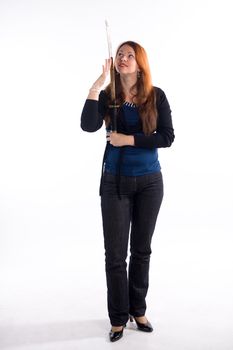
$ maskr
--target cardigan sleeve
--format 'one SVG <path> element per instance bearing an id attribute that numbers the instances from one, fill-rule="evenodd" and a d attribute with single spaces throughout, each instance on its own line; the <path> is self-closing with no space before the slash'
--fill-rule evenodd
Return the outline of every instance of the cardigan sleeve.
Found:
<path id="1" fill-rule="evenodd" d="M 81 126 L 82 130 L 89 132 L 94 132 L 98 130 L 102 127 L 103 123 L 103 118 L 105 114 L 106 110 L 106 95 L 104 91 L 101 91 L 99 96 L 99 100 L 98 101 L 89 99 L 86 100 L 81 114 Z"/>
<path id="2" fill-rule="evenodd" d="M 156 88 L 157 92 L 157 101 L 158 119 L 157 128 L 156 132 L 148 136 L 144 135 L 134 135 L 135 146 L 137 147 L 154 149 L 155 148 L 170 147 L 173 142 L 175 137 L 174 132 L 172 121 L 171 112 L 170 106 L 166 96 L 163 90 L 159 88 Z"/>

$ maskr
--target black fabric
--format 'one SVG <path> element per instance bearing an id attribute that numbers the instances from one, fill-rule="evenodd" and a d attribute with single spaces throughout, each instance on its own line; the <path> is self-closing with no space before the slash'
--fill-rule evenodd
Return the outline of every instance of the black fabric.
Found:
<path id="1" fill-rule="evenodd" d="M 170 105 L 163 90 L 158 87 L 154 87 L 156 95 L 156 105 L 158 112 L 158 120 L 156 132 L 148 136 L 144 135 L 135 135 L 135 133 L 142 132 L 142 123 L 140 122 L 135 126 L 130 126 L 126 125 L 122 108 L 120 107 L 118 111 L 117 122 L 117 132 L 129 135 L 134 135 L 135 146 L 138 147 L 149 148 L 149 149 L 153 148 L 170 147 L 175 137 L 172 121 Z M 99 97 L 99 101 L 87 99 L 84 105 L 81 116 L 81 127 L 84 131 L 91 132 L 99 130 L 103 124 L 103 119 L 107 112 L 108 111 L 107 98 L 105 91 L 101 91 Z"/>
<path id="2" fill-rule="evenodd" d="M 121 176 L 121 199 L 120 201 L 116 188 L 116 176 L 109 174 L 104 174 L 101 202 L 105 251 L 105 261 L 108 295 L 108 312 L 112 326 L 119 326 L 127 323 L 129 314 L 137 317 L 145 315 L 146 307 L 146 297 L 149 285 L 149 267 L 151 251 L 151 243 L 157 218 L 163 198 L 163 181 L 161 172 L 134 177 Z M 130 234 L 130 257 L 128 275 L 127 274 L 127 264 L 126 264 L 129 236 Z"/>
<path id="3" fill-rule="evenodd" d="M 157 130 L 152 134 L 148 136 L 143 134 L 137 135 L 135 134 L 143 132 L 141 119 L 137 124 L 129 126 L 126 122 L 122 107 L 118 108 L 117 119 L 117 132 L 134 136 L 135 147 L 139 147 L 151 149 L 165 147 L 170 147 L 175 137 L 172 121 L 170 105 L 163 90 L 158 87 L 153 87 L 156 95 L 156 105 L 158 113 Z M 108 99 L 105 91 L 101 91 L 99 97 L 99 101 L 87 99 L 84 105 L 81 116 L 81 128 L 85 131 L 90 132 L 94 132 L 98 130 L 102 127 L 104 118 L 105 115 L 110 112 L 108 105 Z M 119 169 L 117 177 L 117 191 L 120 199 L 120 172 L 121 160 L 123 156 L 124 147 L 121 147 L 118 168 Z M 99 193 L 101 196 L 102 190 L 102 178 L 104 171 L 104 165 L 108 150 L 108 144 L 107 142 L 104 154 L 102 164 Z"/>

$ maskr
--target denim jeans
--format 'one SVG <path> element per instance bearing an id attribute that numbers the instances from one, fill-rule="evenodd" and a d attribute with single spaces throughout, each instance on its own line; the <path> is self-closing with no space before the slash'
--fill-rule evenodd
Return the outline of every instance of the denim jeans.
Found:
<path id="1" fill-rule="evenodd" d="M 128 320 L 129 314 L 138 317 L 144 315 L 146 310 L 146 299 L 149 283 L 149 267 L 151 251 L 151 242 L 163 196 L 163 181 L 161 171 L 156 173 L 133 177 L 125 176 L 121 176 L 120 187 L 120 191 L 121 197 L 118 196 L 116 183 L 117 179 L 115 175 L 104 173 L 103 180 L 101 200 L 105 254 L 105 261 L 107 288 L 108 312 L 111 324 L 114 326 L 124 325 Z M 127 259 L 129 235 L 130 233 L 130 255 L 128 273 L 126 259 Z"/>

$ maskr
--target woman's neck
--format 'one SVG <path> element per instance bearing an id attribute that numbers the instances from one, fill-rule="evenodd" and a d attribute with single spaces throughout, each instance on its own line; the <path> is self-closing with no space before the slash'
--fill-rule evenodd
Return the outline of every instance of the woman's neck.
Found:
<path id="1" fill-rule="evenodd" d="M 121 76 L 121 84 L 125 95 L 125 99 L 130 102 L 131 102 L 133 96 L 132 95 L 130 91 L 130 90 L 136 83 L 137 79 L 136 77 L 131 75 L 126 75 L 128 76 Z"/>

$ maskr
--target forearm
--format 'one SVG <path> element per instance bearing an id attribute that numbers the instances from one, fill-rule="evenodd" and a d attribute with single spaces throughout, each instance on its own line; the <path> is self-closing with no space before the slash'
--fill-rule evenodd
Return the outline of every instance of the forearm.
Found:
<path id="1" fill-rule="evenodd" d="M 134 138 L 134 142 L 136 147 L 153 149 L 154 148 L 159 148 L 170 147 L 174 140 L 175 136 L 173 127 L 167 127 L 160 131 L 160 130 L 153 134 L 148 136 L 142 135 L 135 135 Z"/>
<path id="2" fill-rule="evenodd" d="M 111 65 L 111 58 L 105 60 L 105 64 L 102 67 L 103 71 L 102 73 L 94 83 L 90 89 L 88 94 L 87 99 L 98 101 L 100 92 L 102 89 L 109 72 Z"/>
<path id="3" fill-rule="evenodd" d="M 82 111 L 81 118 L 81 128 L 85 131 L 92 132 L 96 131 L 101 128 L 106 110 L 103 96 L 103 92 L 101 92 L 102 88 L 109 73 L 111 64 L 111 58 L 105 60 L 105 64 L 102 67 L 102 73 L 89 90 L 89 92 Z"/>
<path id="4" fill-rule="evenodd" d="M 134 146 L 134 136 L 132 135 L 127 135 L 120 133 L 113 132 L 109 132 L 108 134 L 107 132 L 107 141 L 109 141 L 111 145 L 116 146 L 114 147 L 130 146 Z"/>
<path id="5" fill-rule="evenodd" d="M 130 146 L 134 146 L 135 144 L 134 136 L 132 135 L 125 135 L 125 142 L 126 144 L 124 145 Z"/>
<path id="6" fill-rule="evenodd" d="M 99 93 L 101 92 L 98 91 L 89 91 L 89 93 L 87 97 L 87 99 L 98 101 L 99 97 Z"/>
<path id="7" fill-rule="evenodd" d="M 88 99 L 97 101 L 99 100 L 99 96 L 101 89 L 99 87 L 95 87 L 94 84 L 89 90 L 89 92 L 87 98 Z"/>

